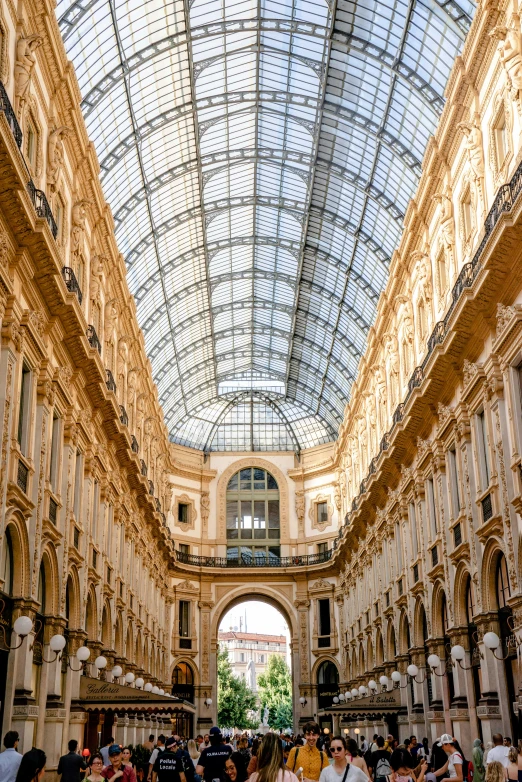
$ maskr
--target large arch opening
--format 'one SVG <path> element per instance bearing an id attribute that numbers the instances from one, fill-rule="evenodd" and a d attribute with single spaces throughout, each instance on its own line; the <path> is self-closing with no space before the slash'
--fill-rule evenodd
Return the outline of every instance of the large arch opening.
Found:
<path id="1" fill-rule="evenodd" d="M 238 595 L 223 606 L 216 624 L 217 646 L 217 702 L 218 724 L 228 728 L 248 729 L 252 731 L 273 729 L 282 730 L 293 728 L 294 696 L 291 655 L 291 623 L 286 610 L 277 599 L 267 595 L 260 595 L 258 600 L 244 595 Z"/>

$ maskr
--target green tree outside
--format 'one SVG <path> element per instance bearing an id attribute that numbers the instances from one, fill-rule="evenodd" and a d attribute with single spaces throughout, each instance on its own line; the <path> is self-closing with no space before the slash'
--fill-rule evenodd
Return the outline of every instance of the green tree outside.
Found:
<path id="1" fill-rule="evenodd" d="M 258 695 L 261 706 L 261 715 L 266 706 L 269 710 L 269 727 L 279 730 L 284 730 L 288 728 L 292 728 L 293 722 L 292 693 L 292 683 L 290 670 L 284 658 L 278 655 L 272 655 L 269 659 L 266 672 L 258 677 Z"/>
<path id="2" fill-rule="evenodd" d="M 236 677 L 233 673 L 227 649 L 220 647 L 218 653 L 218 723 L 220 727 L 235 728 L 243 730 L 249 728 L 257 728 L 258 724 L 249 719 L 248 712 L 256 709 L 256 696 L 248 686 L 245 680 Z"/>

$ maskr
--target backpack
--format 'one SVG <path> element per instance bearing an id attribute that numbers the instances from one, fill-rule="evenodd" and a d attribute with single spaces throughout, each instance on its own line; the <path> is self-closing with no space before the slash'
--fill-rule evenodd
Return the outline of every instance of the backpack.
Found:
<path id="1" fill-rule="evenodd" d="M 179 757 L 184 774 L 185 772 L 186 782 L 194 782 L 195 772 L 194 763 L 193 765 L 192 759 L 188 760 L 183 751 L 179 751 Z M 178 755 L 178 753 L 175 754 Z"/>
<path id="2" fill-rule="evenodd" d="M 386 777 L 392 774 L 392 770 L 388 759 L 384 757 L 377 759 L 376 766 L 374 770 L 374 777 L 376 781 L 380 777 Z"/>
<path id="3" fill-rule="evenodd" d="M 297 747 L 296 752 L 294 757 L 293 772 L 295 772 L 296 768 L 299 768 L 298 764 L 297 766 L 297 761 L 299 753 L 300 747 Z M 320 750 L 321 762 L 321 767 L 323 764 L 323 752 L 324 751 Z"/>

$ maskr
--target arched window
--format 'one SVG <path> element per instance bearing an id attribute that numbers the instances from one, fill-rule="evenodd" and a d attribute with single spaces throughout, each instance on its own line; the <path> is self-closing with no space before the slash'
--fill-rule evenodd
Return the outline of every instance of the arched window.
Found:
<path id="1" fill-rule="evenodd" d="M 319 667 L 317 673 L 317 684 L 337 684 L 339 680 L 339 675 L 338 670 L 335 664 L 328 660 L 322 663 Z"/>
<path id="2" fill-rule="evenodd" d="M 179 662 L 175 667 L 173 673 L 172 680 L 172 684 L 176 685 L 181 684 L 186 685 L 184 684 L 193 685 L 194 683 L 194 678 L 192 668 L 188 664 L 184 662 Z"/>
<path id="3" fill-rule="evenodd" d="M 194 701 L 194 676 L 192 668 L 186 662 L 180 662 L 174 667 L 172 678 L 172 694 L 181 699 L 193 703 Z"/>
<path id="4" fill-rule="evenodd" d="M 37 599 L 40 604 L 39 614 L 45 614 L 46 590 L 46 583 L 45 570 L 43 561 L 40 566 L 38 585 Z"/>
<path id="5" fill-rule="evenodd" d="M 3 555 L 3 567 L 2 569 L 4 581 L 4 592 L 11 597 L 13 593 L 14 557 L 13 548 L 10 530 L 7 528 L 5 533 Z"/>
<path id="6" fill-rule="evenodd" d="M 503 554 L 498 558 L 496 580 L 498 604 L 499 610 L 505 609 L 508 605 L 508 600 L 511 596 L 506 560 Z"/>
<path id="7" fill-rule="evenodd" d="M 280 556 L 280 509 L 278 485 L 273 476 L 265 470 L 253 466 L 237 472 L 229 481 L 226 494 L 227 557 L 231 559 L 256 560 L 277 560 Z"/>
<path id="8" fill-rule="evenodd" d="M 512 704 L 516 699 L 516 690 L 515 683 L 518 678 L 517 646 L 513 641 L 513 614 L 512 609 L 508 602 L 511 594 L 507 564 L 505 556 L 501 553 L 498 558 L 496 572 L 496 589 L 498 605 L 499 634 L 501 639 L 507 690 L 507 703 Z M 511 723 L 512 734 L 518 735 L 517 722 L 517 717 L 513 712 L 512 708 L 507 709 Z"/>

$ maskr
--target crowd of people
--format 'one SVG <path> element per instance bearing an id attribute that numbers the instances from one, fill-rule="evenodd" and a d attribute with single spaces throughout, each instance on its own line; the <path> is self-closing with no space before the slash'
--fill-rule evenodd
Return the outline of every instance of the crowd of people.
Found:
<path id="1" fill-rule="evenodd" d="M 104 746 L 92 752 L 87 748 L 79 752 L 77 740 L 69 741 L 68 752 L 60 758 L 57 770 L 61 782 L 101 782 L 105 780 L 128 782 L 255 782 L 384 782 L 522 782 L 522 740 L 514 747 L 510 738 L 495 734 L 485 748 L 479 738 L 474 741 L 471 758 L 466 759 L 457 739 L 445 733 L 430 747 L 427 737 L 419 743 L 414 735 L 401 744 L 391 734 L 385 738 L 375 733 L 371 742 L 360 736 L 358 741 L 345 735 L 333 736 L 321 730 L 316 722 L 304 725 L 303 734 L 293 735 L 271 732 L 253 737 L 244 734 L 226 735 L 217 727 L 193 739 L 177 735 L 153 737 L 136 749 L 131 746 L 123 747 L 111 737 Z M 45 774 L 46 756 L 44 751 L 34 747 L 23 755 L 18 752 L 19 734 L 11 730 L 4 737 L 4 750 L 0 755 L 0 782 L 40 782 Z"/>

